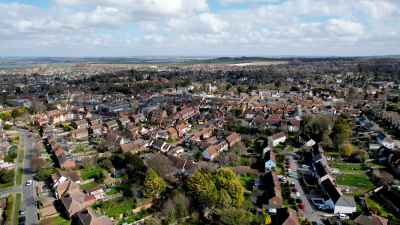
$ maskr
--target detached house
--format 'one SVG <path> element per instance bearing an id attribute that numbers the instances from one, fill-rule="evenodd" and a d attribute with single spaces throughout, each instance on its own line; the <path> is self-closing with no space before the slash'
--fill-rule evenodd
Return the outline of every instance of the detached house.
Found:
<path id="1" fill-rule="evenodd" d="M 119 118 L 117 122 L 119 126 L 120 125 L 125 126 L 125 128 L 130 121 L 131 120 L 127 117 L 121 117 L 123 118 Z"/>
<path id="2" fill-rule="evenodd" d="M 272 142 L 273 146 L 277 146 L 278 145 L 282 142 L 285 142 L 286 140 L 286 134 L 284 132 L 280 132 L 280 133 L 270 136 L 268 139 Z"/>
<path id="3" fill-rule="evenodd" d="M 380 145 L 380 146 L 384 146 L 390 149 L 394 148 L 395 144 L 394 140 L 384 133 L 383 132 L 379 132 L 377 133 L 372 133 L 369 135 L 369 139 L 370 141 L 374 141 Z"/>
<path id="4" fill-rule="evenodd" d="M 89 134 L 92 135 L 99 135 L 101 134 L 103 129 L 103 125 L 99 124 L 98 125 L 94 125 L 89 127 L 88 130 Z"/>
<path id="5" fill-rule="evenodd" d="M 313 139 L 312 140 L 308 134 L 303 133 L 299 135 L 299 142 L 306 146 L 310 147 L 316 144 L 316 143 Z"/>
<path id="6" fill-rule="evenodd" d="M 168 152 L 171 146 L 165 142 L 160 140 L 154 140 L 153 144 L 152 145 L 153 149 L 154 149 L 163 153 L 164 153 Z"/>
<path id="7" fill-rule="evenodd" d="M 113 225 L 113 224 L 110 218 L 106 216 L 99 216 L 95 213 L 93 209 L 89 207 L 85 207 L 84 209 L 76 213 L 77 219 L 79 224 L 84 225 Z"/>

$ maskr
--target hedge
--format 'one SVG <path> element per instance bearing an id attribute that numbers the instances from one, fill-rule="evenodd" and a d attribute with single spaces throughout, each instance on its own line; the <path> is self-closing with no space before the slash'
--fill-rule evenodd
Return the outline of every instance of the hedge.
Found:
<path id="1" fill-rule="evenodd" d="M 9 182 L 11 183 L 1 184 L 0 185 L 0 189 L 8 188 L 13 186 L 14 184 L 14 182 Z"/>
<path id="2" fill-rule="evenodd" d="M 3 224 L 6 225 L 12 225 L 12 218 L 14 206 L 14 198 L 13 194 L 9 194 L 7 197 L 7 204 L 6 208 L 4 212 L 5 219 Z"/>

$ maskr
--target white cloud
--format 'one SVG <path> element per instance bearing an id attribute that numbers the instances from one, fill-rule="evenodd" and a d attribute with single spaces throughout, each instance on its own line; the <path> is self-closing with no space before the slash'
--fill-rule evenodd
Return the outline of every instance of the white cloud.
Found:
<path id="1" fill-rule="evenodd" d="M 220 2 L 224 4 L 229 3 L 250 3 L 265 2 L 278 2 L 281 0 L 217 0 Z"/>

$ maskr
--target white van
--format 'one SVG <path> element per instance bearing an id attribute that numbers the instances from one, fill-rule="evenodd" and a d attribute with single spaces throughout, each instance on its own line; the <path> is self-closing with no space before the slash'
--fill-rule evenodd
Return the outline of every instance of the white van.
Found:
<path id="1" fill-rule="evenodd" d="M 342 219 L 350 219 L 350 217 L 348 215 L 344 214 L 339 214 L 339 218 Z"/>

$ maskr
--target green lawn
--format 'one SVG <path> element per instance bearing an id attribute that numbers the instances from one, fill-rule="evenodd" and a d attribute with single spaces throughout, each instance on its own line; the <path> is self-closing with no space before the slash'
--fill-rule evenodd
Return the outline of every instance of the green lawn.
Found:
<path id="1" fill-rule="evenodd" d="M 329 156 L 336 156 L 340 154 L 337 152 L 324 152 L 324 155 Z"/>
<path id="2" fill-rule="evenodd" d="M 356 212 L 361 212 L 362 210 L 362 208 L 360 204 L 356 202 Z"/>
<path id="3" fill-rule="evenodd" d="M 364 187 L 366 188 L 371 187 L 371 188 L 376 186 L 369 180 L 368 179 L 367 175 L 359 175 L 351 174 L 348 174 L 344 175 L 336 175 L 336 180 L 339 185 L 353 186 L 358 187 Z M 342 180 L 337 178 L 344 178 L 347 180 Z M 360 185 L 360 183 L 362 183 L 365 185 Z"/>
<path id="4" fill-rule="evenodd" d="M 88 172 L 82 174 L 82 179 L 85 181 L 92 178 L 95 178 L 96 174 L 98 171 L 102 171 L 102 169 L 99 169 L 95 170 Z"/>
<path id="5" fill-rule="evenodd" d="M 379 168 L 383 168 L 387 167 L 383 164 L 378 163 L 374 162 L 367 162 L 367 164 L 366 162 L 367 166 L 374 166 Z"/>
<path id="6" fill-rule="evenodd" d="M 19 214 L 20 207 L 21 203 L 21 193 L 17 193 L 15 199 L 14 217 L 14 225 L 18 225 L 19 223 L 19 221 L 18 220 L 20 215 Z"/>
<path id="7" fill-rule="evenodd" d="M 151 210 L 146 210 L 142 211 L 138 214 L 134 215 L 130 217 L 129 216 L 127 220 L 121 219 L 123 220 L 119 221 L 117 225 L 120 225 L 126 222 L 129 224 L 130 224 L 139 220 L 154 213 L 153 210 L 149 209 Z"/>
<path id="8" fill-rule="evenodd" d="M 53 217 L 46 219 L 40 221 L 40 225 L 53 225 L 57 224 L 62 225 L 70 225 L 72 221 L 73 220 L 67 220 L 64 218 L 60 216 L 55 216 L 57 217 Z"/>
<path id="9" fill-rule="evenodd" d="M 24 158 L 24 152 L 25 151 L 21 150 L 19 152 L 19 158 Z"/>
<path id="10" fill-rule="evenodd" d="M 82 186 L 83 189 L 87 189 L 98 185 L 103 185 L 100 183 L 96 182 L 93 182 L 83 185 Z"/>
<path id="11" fill-rule="evenodd" d="M 23 183 L 22 182 L 23 168 L 22 167 L 18 167 L 17 172 L 17 182 L 16 180 L 17 186 L 19 186 Z"/>
<path id="12" fill-rule="evenodd" d="M 381 213 L 380 216 L 387 218 L 388 218 L 388 214 L 390 214 L 390 210 L 385 206 L 380 204 L 379 201 L 375 201 L 375 197 L 371 197 L 371 198 L 366 199 L 366 204 L 367 204 L 369 208 L 374 207 Z M 398 222 L 400 221 L 400 219 L 396 218 L 392 212 L 393 216 L 393 221 Z"/>
<path id="13" fill-rule="evenodd" d="M 133 201 L 133 199 L 126 199 L 114 205 L 111 208 L 111 210 L 105 210 L 107 212 L 103 215 L 106 215 L 110 217 L 114 217 L 117 214 L 121 214 L 130 210 L 132 210 L 136 208 L 136 204 Z M 99 206 L 100 208 L 100 204 L 96 204 L 89 206 L 92 208 L 96 211 Z M 103 211 L 103 210 L 102 208 L 101 211 Z"/>
<path id="14" fill-rule="evenodd" d="M 348 165 L 336 164 L 332 164 L 333 169 L 334 168 L 338 168 L 340 170 L 351 171 L 351 168 L 353 168 L 353 170 L 363 170 L 363 167 L 360 165 Z"/>
<path id="15" fill-rule="evenodd" d="M 170 144 L 178 142 L 177 140 L 168 140 L 165 142 Z"/>
<path id="16" fill-rule="evenodd" d="M 287 150 L 288 151 L 289 151 L 293 152 L 294 148 L 293 150 L 293 146 L 289 146 Z"/>
<path id="17" fill-rule="evenodd" d="M 19 159 L 18 162 L 19 163 L 23 163 L 23 159 Z"/>
<path id="18" fill-rule="evenodd" d="M 14 182 L 9 182 L 11 183 L 1 184 L 0 185 L 0 189 L 8 188 L 13 186 L 14 184 Z"/>
<path id="19" fill-rule="evenodd" d="M 108 195 L 112 195 L 118 193 L 122 190 L 122 191 L 130 188 L 130 185 L 126 183 L 120 183 L 119 185 L 112 187 L 110 191 L 105 194 Z"/>

